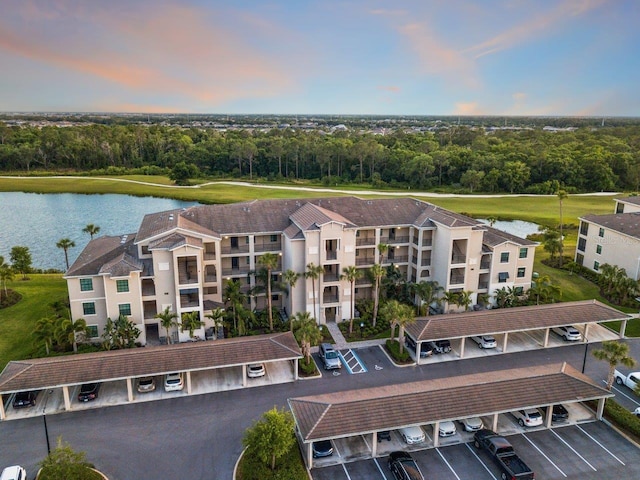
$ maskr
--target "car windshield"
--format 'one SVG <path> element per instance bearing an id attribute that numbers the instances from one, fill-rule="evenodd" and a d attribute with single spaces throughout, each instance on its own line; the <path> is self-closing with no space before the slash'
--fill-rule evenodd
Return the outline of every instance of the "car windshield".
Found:
<path id="1" fill-rule="evenodd" d="M 337 358 L 337 352 L 333 351 L 330 351 L 326 353 L 325 357 L 328 359 L 332 359 Z"/>
<path id="2" fill-rule="evenodd" d="M 142 379 L 138 382 L 142 385 L 146 385 L 151 384 L 153 380 L 150 378 L 146 378 L 148 379 Z"/>
<path id="3" fill-rule="evenodd" d="M 533 411 L 535 412 L 528 412 L 529 417 L 532 418 L 537 418 L 541 417 L 541 414 L 537 411 Z"/>
<path id="4" fill-rule="evenodd" d="M 422 477 L 415 462 L 411 460 L 405 460 L 401 462 L 405 470 L 409 476 L 411 480 L 422 480 Z"/>
<path id="5" fill-rule="evenodd" d="M 484 339 L 486 342 L 494 342 L 495 340 L 496 339 L 492 336 L 485 336 Z"/>

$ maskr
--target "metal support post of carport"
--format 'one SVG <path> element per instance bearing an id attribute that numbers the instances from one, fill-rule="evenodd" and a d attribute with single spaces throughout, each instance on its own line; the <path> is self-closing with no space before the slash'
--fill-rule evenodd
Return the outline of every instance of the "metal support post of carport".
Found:
<path id="1" fill-rule="evenodd" d="M 247 386 L 247 366 L 248 365 L 244 364 L 242 366 L 242 386 L 245 387 Z"/>
<path id="2" fill-rule="evenodd" d="M 295 358 L 294 361 L 294 379 L 296 382 L 299 378 L 298 371 L 298 358 Z"/>
<path id="3" fill-rule="evenodd" d="M 552 421 L 553 405 L 550 405 L 546 407 L 545 420 L 545 426 L 547 429 L 551 428 Z"/>
<path id="4" fill-rule="evenodd" d="M 186 374 L 187 393 L 190 394 L 192 393 L 192 386 L 191 375 L 191 371 L 187 371 Z"/>
<path id="5" fill-rule="evenodd" d="M 600 398 L 598 401 L 597 413 L 596 416 L 597 420 L 602 420 L 603 418 L 603 413 L 605 405 L 606 398 Z"/>
<path id="6" fill-rule="evenodd" d="M 309 469 L 312 467 L 313 458 L 312 451 L 312 443 L 310 442 L 306 444 L 307 448 L 307 460 L 306 462 Z"/>
<path id="7" fill-rule="evenodd" d="M 6 418 L 6 413 L 4 407 L 4 402 L 2 398 L 2 396 L 0 393 L 0 420 L 5 420 Z"/>
<path id="8" fill-rule="evenodd" d="M 492 426 L 492 430 L 495 432 L 497 432 L 498 424 L 498 419 L 499 415 L 500 414 L 496 413 L 493 415 Z"/>

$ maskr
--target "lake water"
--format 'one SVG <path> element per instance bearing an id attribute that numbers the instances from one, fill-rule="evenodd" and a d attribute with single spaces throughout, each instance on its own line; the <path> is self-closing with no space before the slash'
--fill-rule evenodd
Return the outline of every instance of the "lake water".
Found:
<path id="1" fill-rule="evenodd" d="M 493 227 L 519 237 L 524 238 L 531 234 L 538 233 L 539 224 L 518 220 L 512 221 L 495 221 Z M 489 225 L 489 221 L 485 219 L 478 219 L 478 220 Z"/>
<path id="2" fill-rule="evenodd" d="M 77 245 L 69 250 L 69 260 L 71 265 L 90 240 L 89 234 L 81 232 L 84 227 L 91 223 L 100 227 L 99 235 L 117 235 L 136 232 L 145 214 L 196 205 L 197 203 L 169 199 L 111 194 L 84 195 L 78 194 L 40 194 L 16 192 L 0 192 L 0 254 L 10 263 L 10 251 L 13 246 L 28 246 L 32 257 L 32 266 L 36 268 L 65 270 L 64 251 L 56 247 L 56 243 L 63 238 L 69 238 Z"/>

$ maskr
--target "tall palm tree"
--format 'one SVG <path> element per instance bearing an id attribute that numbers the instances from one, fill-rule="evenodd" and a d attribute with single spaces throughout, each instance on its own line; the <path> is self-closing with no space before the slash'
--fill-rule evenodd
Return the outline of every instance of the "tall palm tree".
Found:
<path id="1" fill-rule="evenodd" d="M 90 234 L 90 239 L 92 240 L 94 236 L 95 235 L 100 232 L 100 227 L 96 225 L 90 223 L 85 226 L 82 231 L 86 233 Z"/>
<path id="2" fill-rule="evenodd" d="M 377 245 L 377 249 L 380 255 L 380 264 L 383 264 L 385 256 L 388 252 L 390 247 L 390 245 L 385 243 L 381 243 Z"/>
<path id="3" fill-rule="evenodd" d="M 418 313 L 422 304 L 425 303 L 427 306 L 426 314 L 429 315 L 429 306 L 435 301 L 439 301 L 439 294 L 443 291 L 443 287 L 439 285 L 437 281 L 425 281 L 423 280 L 413 286 L 415 293 L 418 298 L 417 307 Z"/>
<path id="4" fill-rule="evenodd" d="M 79 333 L 83 334 L 87 332 L 87 324 L 84 319 L 80 318 L 74 321 L 68 318 L 61 318 L 55 329 L 55 333 L 54 334 L 59 343 L 64 344 L 71 344 L 73 348 L 74 353 L 77 353 L 77 334 Z"/>
<path id="5" fill-rule="evenodd" d="M 200 314 L 198 311 L 184 312 L 181 317 L 181 330 L 183 333 L 186 329 L 189 333 L 189 337 L 194 339 L 194 331 L 204 326 L 204 322 L 200 320 Z"/>
<path id="6" fill-rule="evenodd" d="M 283 275 L 283 281 L 288 287 L 288 295 L 291 295 L 292 290 L 294 289 L 301 274 L 290 269 L 287 269 Z M 292 318 L 290 315 L 289 318 L 290 329 L 292 332 Z"/>
<path id="7" fill-rule="evenodd" d="M 374 264 L 370 269 L 370 274 L 374 281 L 374 290 L 373 294 L 374 306 L 372 318 L 372 326 L 375 327 L 377 319 L 379 305 L 380 293 L 380 288 L 382 279 L 385 275 L 386 271 L 381 264 Z"/>
<path id="8" fill-rule="evenodd" d="M 320 279 L 320 275 L 324 272 L 324 268 L 320 265 L 316 265 L 312 262 L 307 265 L 307 270 L 304 274 L 305 278 L 312 280 L 313 306 L 313 317 L 318 323 L 318 316 L 316 316 L 316 293 L 319 298 L 319 292 L 316 292 L 315 286 L 316 280 Z M 318 281 L 318 287 L 320 286 L 320 282 Z"/>
<path id="9" fill-rule="evenodd" d="M 305 357 L 307 364 L 309 364 L 311 360 L 311 346 L 319 343 L 323 337 L 322 333 L 315 320 L 309 316 L 309 312 L 303 311 L 305 312 L 298 312 L 293 320 L 293 327 L 294 335 L 301 347 L 302 352 Z"/>
<path id="10" fill-rule="evenodd" d="M 56 247 L 60 248 L 64 250 L 65 259 L 66 263 L 66 268 L 68 271 L 69 267 L 68 250 L 71 248 L 75 247 L 75 242 L 74 242 L 68 238 L 63 238 L 56 243 Z"/>
<path id="11" fill-rule="evenodd" d="M 279 260 L 279 255 L 272 253 L 265 253 L 259 257 L 258 262 L 266 271 L 266 284 L 267 290 L 266 294 L 267 298 L 267 307 L 270 330 L 272 333 L 274 329 L 273 324 L 272 299 L 271 293 L 272 289 L 271 274 L 273 270 L 277 268 Z"/>
<path id="12" fill-rule="evenodd" d="M 220 308 L 214 308 L 210 314 L 205 315 L 205 317 L 211 319 L 213 323 L 214 333 L 214 338 L 218 339 L 218 328 L 224 326 L 224 318 L 225 314 L 224 309 Z"/>
<path id="13" fill-rule="evenodd" d="M 349 335 L 352 335 L 353 327 L 354 314 L 355 294 L 355 283 L 362 273 L 355 265 L 344 267 L 342 271 L 343 273 L 340 278 L 349 282 L 351 287 L 351 307 L 350 314 Z"/>
<path id="14" fill-rule="evenodd" d="M 50 349 L 53 344 L 55 327 L 53 318 L 49 317 L 43 317 L 36 322 L 35 327 L 33 333 L 37 340 L 42 341 L 45 346 L 46 354 L 49 355 L 50 353 Z"/>
<path id="15" fill-rule="evenodd" d="M 231 306 L 234 322 L 234 330 L 239 333 L 238 321 L 240 313 L 244 313 L 243 305 L 246 299 L 246 295 L 242 292 L 240 283 L 236 278 L 226 283 L 224 291 L 224 297 L 225 305 Z"/>
<path id="16" fill-rule="evenodd" d="M 450 305 L 456 304 L 457 301 L 459 297 L 459 292 L 446 291 L 443 295 L 443 300 L 446 304 L 447 305 L 446 310 L 448 313 Z"/>
<path id="17" fill-rule="evenodd" d="M 628 344 L 616 341 L 606 341 L 602 343 L 602 348 L 593 351 L 593 355 L 598 359 L 608 362 L 609 366 L 606 388 L 610 391 L 612 387 L 615 377 L 615 371 L 618 364 L 622 364 L 630 368 L 634 366 L 636 362 L 629 354 L 629 346 Z"/>
<path id="18" fill-rule="evenodd" d="M 11 268 L 9 264 L 5 263 L 3 257 L 0 256 L 0 283 L 4 292 L 5 297 L 8 297 L 7 282 L 13 280 L 14 276 L 13 270 Z M 1 291 L 0 293 L 0 299 L 1 297 Z"/>
<path id="19" fill-rule="evenodd" d="M 405 340 L 405 329 L 407 325 L 415 322 L 415 312 L 411 306 L 401 303 L 394 299 L 389 301 L 384 305 L 383 309 L 385 317 L 388 318 L 391 323 L 399 326 L 398 338 L 400 355 L 403 353 Z"/>
<path id="20" fill-rule="evenodd" d="M 560 226 L 559 230 L 560 234 L 559 253 L 559 262 L 560 268 L 562 268 L 563 258 L 563 201 L 568 195 L 565 190 L 559 189 L 557 195 L 559 202 Z"/>
<path id="21" fill-rule="evenodd" d="M 169 329 L 178 325 L 176 320 L 178 316 L 177 313 L 170 311 L 170 307 L 166 307 L 164 311 L 157 313 L 153 316 L 161 321 L 160 322 L 162 328 L 164 328 L 166 332 L 167 344 L 171 344 L 172 343 Z"/>
<path id="22" fill-rule="evenodd" d="M 472 302 L 471 295 L 474 293 L 471 291 L 461 291 L 463 292 L 459 292 L 457 298 L 455 302 L 458 307 L 464 307 L 464 311 L 468 311 Z"/>

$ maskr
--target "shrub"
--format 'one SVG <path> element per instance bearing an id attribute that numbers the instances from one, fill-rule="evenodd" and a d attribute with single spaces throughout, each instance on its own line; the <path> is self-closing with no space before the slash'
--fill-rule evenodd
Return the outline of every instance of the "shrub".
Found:
<path id="1" fill-rule="evenodd" d="M 303 376 L 309 376 L 317 374 L 317 368 L 315 362 L 311 359 L 307 364 L 307 360 L 304 358 L 298 362 L 299 368 L 299 373 Z"/>
<path id="2" fill-rule="evenodd" d="M 102 476 L 92 470 L 93 466 L 85 460 L 85 452 L 75 452 L 68 443 L 63 443 L 61 436 L 57 441 L 57 446 L 40 464 L 42 470 L 39 476 L 39 480 L 57 480 L 61 479 L 70 480 L 102 480 Z"/>
<path id="3" fill-rule="evenodd" d="M 411 363 L 412 359 L 406 349 L 403 350 L 402 354 L 400 354 L 400 349 L 398 340 L 390 340 L 390 339 L 386 341 L 386 348 L 388 352 L 389 352 L 393 359 L 400 363 Z"/>

